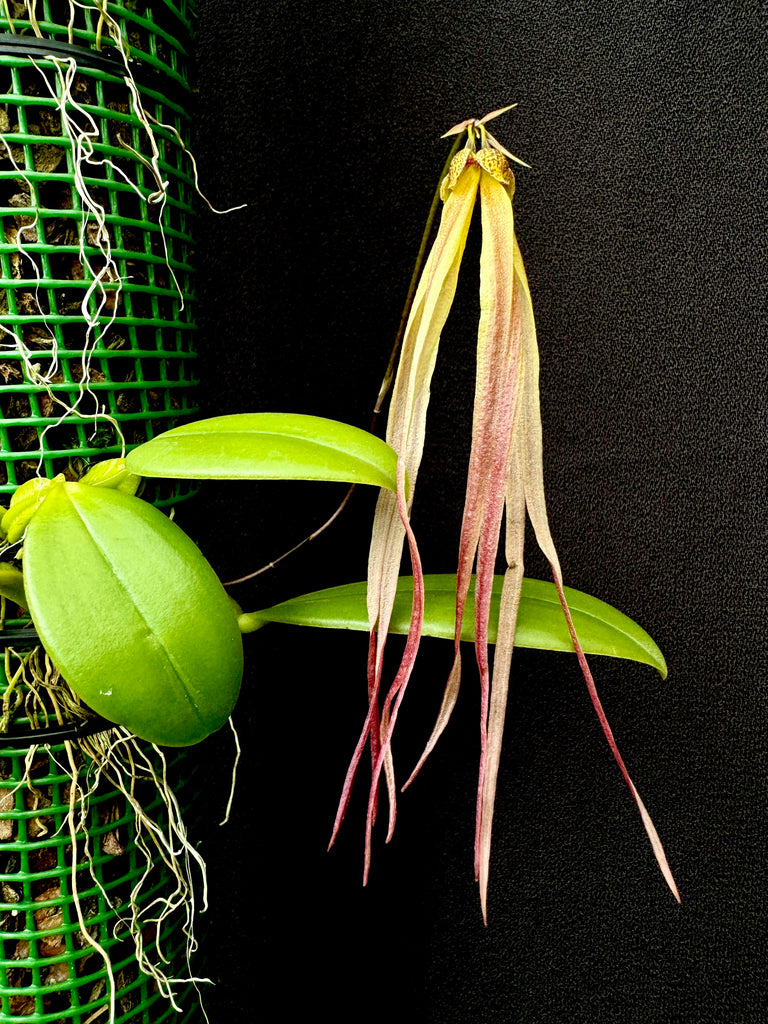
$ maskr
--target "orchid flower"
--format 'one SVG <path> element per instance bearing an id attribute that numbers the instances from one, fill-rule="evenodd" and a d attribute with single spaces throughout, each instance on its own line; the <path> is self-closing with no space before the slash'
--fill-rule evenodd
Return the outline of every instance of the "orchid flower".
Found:
<path id="1" fill-rule="evenodd" d="M 371 839 L 381 772 L 387 777 L 390 811 L 389 840 L 395 820 L 395 787 L 390 747 L 393 728 L 419 645 L 424 595 L 420 561 L 408 520 L 423 449 L 430 384 L 440 336 L 452 303 L 471 218 L 479 194 L 481 211 L 480 308 L 472 440 L 458 560 L 454 660 L 435 728 L 407 785 L 414 779 L 445 727 L 457 700 L 461 674 L 461 628 L 471 580 L 475 572 L 475 653 L 481 679 L 480 752 L 474 859 L 483 915 L 487 920 L 487 893 L 492 819 L 518 607 L 522 585 L 524 529 L 527 511 L 539 545 L 548 560 L 587 689 L 610 748 L 637 805 L 662 873 L 676 898 L 680 899 L 657 832 L 625 767 L 599 699 L 592 676 L 574 628 L 564 591 L 561 569 L 548 524 L 543 482 L 542 439 L 538 386 L 539 362 L 530 291 L 514 230 L 513 207 L 514 177 L 507 158 L 521 164 L 488 133 L 486 122 L 511 108 L 506 107 L 478 120 L 463 121 L 445 135 L 467 134 L 466 146 L 455 154 L 440 189 L 444 206 L 438 233 L 422 274 L 407 324 L 391 401 L 386 439 L 398 454 L 398 492 L 382 491 L 376 509 L 369 559 L 368 600 L 370 635 L 368 674 L 368 715 L 347 775 L 334 831 L 338 831 L 364 748 L 370 744 L 373 769 L 366 828 L 365 879 L 369 871 Z M 414 570 L 414 594 L 410 629 L 400 667 L 386 697 L 381 702 L 383 655 L 406 537 Z M 493 666 L 489 660 L 488 622 L 496 561 L 503 518 L 506 522 L 505 555 L 507 563 Z"/>

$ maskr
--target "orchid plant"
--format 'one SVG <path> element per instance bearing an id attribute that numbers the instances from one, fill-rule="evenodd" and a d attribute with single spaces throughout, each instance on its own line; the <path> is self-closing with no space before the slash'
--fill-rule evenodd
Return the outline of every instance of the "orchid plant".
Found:
<path id="1" fill-rule="evenodd" d="M 485 917 L 493 809 L 512 651 L 515 645 L 575 652 L 605 736 L 635 800 L 665 878 L 679 899 L 660 841 L 620 755 L 598 697 L 585 653 L 633 658 L 666 673 L 665 661 L 651 638 L 626 616 L 596 599 L 565 587 L 548 524 L 544 497 L 536 337 L 530 293 L 514 230 L 512 157 L 485 127 L 504 110 L 458 125 L 446 134 L 465 137 L 441 185 L 443 212 L 437 236 L 418 283 L 406 325 L 384 441 L 364 430 L 317 417 L 268 413 L 219 417 L 175 428 L 134 449 L 126 457 L 97 464 L 80 480 L 34 479 L 18 488 L 0 519 L 0 596 L 28 610 L 46 652 L 76 695 L 96 713 L 153 743 L 175 746 L 196 743 L 228 721 L 238 696 L 243 670 L 242 635 L 271 622 L 368 630 L 368 713 L 345 781 L 331 841 L 338 832 L 366 745 L 373 761 L 366 827 L 364 874 L 367 878 L 382 773 L 387 783 L 391 836 L 396 806 L 391 738 L 422 635 L 453 637 L 454 662 L 434 731 L 408 783 L 416 775 L 446 725 L 456 702 L 461 672 L 461 640 L 473 639 L 481 680 L 480 760 L 474 862 Z M 201 552 L 176 524 L 137 495 L 143 476 L 191 479 L 317 479 L 380 487 L 366 581 L 298 597 L 260 612 L 244 612 L 231 600 Z M 424 443 L 429 390 L 441 332 L 451 308 L 467 235 L 478 197 L 481 206 L 480 315 L 472 444 L 456 576 L 424 576 L 410 517 Z M 553 583 L 523 579 L 523 536 L 526 510 L 553 573 Z M 384 653 L 388 633 L 406 633 L 404 653 L 395 678 L 384 694 Z M 497 577 L 495 567 L 504 514 L 506 572 Z M 407 540 L 413 576 L 400 577 L 401 556 Z"/>

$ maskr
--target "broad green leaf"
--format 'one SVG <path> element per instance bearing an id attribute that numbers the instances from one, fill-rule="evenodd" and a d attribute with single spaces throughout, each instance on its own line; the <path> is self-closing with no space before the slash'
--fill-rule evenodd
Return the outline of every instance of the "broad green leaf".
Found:
<path id="1" fill-rule="evenodd" d="M 259 413 L 216 417 L 175 428 L 134 449 L 126 459 L 129 470 L 138 475 L 193 479 L 305 479 L 369 484 L 394 490 L 396 486 L 396 454 L 386 443 L 367 431 L 328 419 L 297 414 Z"/>
<path id="2" fill-rule="evenodd" d="M 607 603 L 566 586 L 565 591 L 579 639 L 586 653 L 624 658 L 654 666 L 665 679 L 668 672 L 663 655 L 651 637 L 631 619 Z M 241 617 L 241 627 L 247 631 L 269 622 L 367 631 L 366 583 L 362 582 L 311 593 Z M 516 646 L 573 653 L 573 647 L 555 587 L 552 583 L 525 578 L 523 582 L 515 640 Z M 456 577 L 452 575 L 425 575 L 425 594 L 424 635 L 453 639 L 454 634 L 456 591 Z M 412 577 L 400 577 L 390 629 L 391 633 L 407 634 L 410 620 Z M 489 628 L 489 641 L 495 643 L 503 576 L 496 576 L 494 582 Z M 462 627 L 462 640 L 474 640 L 474 583 L 473 579 Z"/>
<path id="3" fill-rule="evenodd" d="M 61 482 L 51 487 L 29 524 L 24 545 L 23 568 L 29 610 L 43 644 L 69 685 L 93 710 L 152 742 L 175 746 L 197 743 L 226 722 L 237 698 L 242 674 L 242 643 L 233 606 L 210 566 L 190 539 L 164 515 L 148 503 L 114 489 Z"/>

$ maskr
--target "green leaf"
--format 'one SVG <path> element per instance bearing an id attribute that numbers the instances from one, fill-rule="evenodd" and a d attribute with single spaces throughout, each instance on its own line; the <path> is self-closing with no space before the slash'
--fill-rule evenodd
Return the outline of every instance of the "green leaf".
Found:
<path id="1" fill-rule="evenodd" d="M 651 637 L 631 619 L 608 604 L 577 590 L 566 587 L 565 592 L 578 636 L 586 653 L 629 659 L 653 666 L 666 679 L 667 669 L 663 655 Z M 267 609 L 241 616 L 241 628 L 248 631 L 269 622 L 367 631 L 366 583 L 362 582 L 319 591 L 292 599 Z M 546 650 L 574 652 L 554 583 L 525 578 L 523 582 L 515 640 L 516 646 Z M 456 577 L 452 575 L 425 575 L 425 594 L 424 635 L 453 639 L 454 633 L 456 590 Z M 400 577 L 390 629 L 391 633 L 407 634 L 411 611 L 412 577 Z M 489 641 L 495 643 L 503 576 L 495 576 L 489 624 Z M 462 640 L 474 640 L 474 579 L 462 627 Z"/>
<path id="2" fill-rule="evenodd" d="M 242 644 L 234 608 L 215 574 L 192 541 L 175 524 L 148 503 L 115 489 L 60 482 L 50 488 L 28 526 L 23 553 L 24 580 L 29 610 L 43 644 L 69 685 L 93 710 L 150 741 L 175 747 L 197 742 L 226 722 L 237 698 L 242 674 Z"/>
<path id="3" fill-rule="evenodd" d="M 134 449 L 126 459 L 129 470 L 138 475 L 193 479 L 305 479 L 369 484 L 396 490 L 396 454 L 385 442 L 366 431 L 325 418 L 295 414 L 259 413 L 216 417 L 175 428 Z"/>
<path id="4" fill-rule="evenodd" d="M 0 563 L 0 595 L 11 601 L 15 604 L 23 608 L 27 609 L 27 601 L 23 583 L 23 577 L 21 571 L 7 563 Z"/>

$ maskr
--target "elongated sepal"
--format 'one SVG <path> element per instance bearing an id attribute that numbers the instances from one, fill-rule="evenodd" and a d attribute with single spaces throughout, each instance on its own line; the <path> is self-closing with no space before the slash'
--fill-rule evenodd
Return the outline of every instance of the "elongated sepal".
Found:
<path id="1" fill-rule="evenodd" d="M 650 665 L 666 679 L 667 669 L 663 655 L 649 634 L 630 618 L 607 603 L 572 588 L 564 588 L 583 649 L 588 653 L 627 659 Z M 269 608 L 242 615 L 243 625 L 251 629 L 259 628 L 268 622 L 365 631 L 369 629 L 366 602 L 366 583 L 360 582 L 319 591 L 291 599 Z M 574 648 L 555 585 L 549 582 L 525 578 L 522 587 L 514 646 L 573 653 Z M 424 576 L 425 599 L 423 635 L 453 639 L 455 623 L 456 576 L 439 574 Z M 412 577 L 400 577 L 388 632 L 407 635 L 411 616 Z M 489 643 L 496 643 L 500 602 L 504 576 L 494 577 L 488 628 Z M 475 640 L 474 583 L 473 579 L 462 625 L 461 639 L 469 641 Z"/>
<path id="2" fill-rule="evenodd" d="M 30 612 L 43 644 L 69 685 L 93 710 L 147 740 L 164 745 L 180 746 L 196 743 L 226 723 L 235 703 L 241 682 L 243 657 L 236 611 L 214 573 L 193 542 L 174 523 L 148 503 L 114 489 L 59 482 L 51 487 L 29 524 L 24 549 L 24 581 Z"/>
<path id="3" fill-rule="evenodd" d="M 321 417 L 275 413 L 257 413 L 216 417 L 175 428 L 134 449 L 126 459 L 130 471 L 143 476 L 191 479 L 306 479 L 368 484 L 396 491 L 396 454 L 386 443 L 367 431 Z"/>

